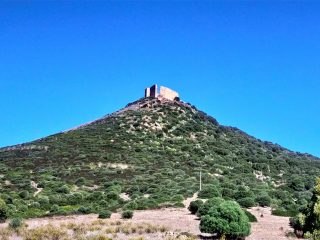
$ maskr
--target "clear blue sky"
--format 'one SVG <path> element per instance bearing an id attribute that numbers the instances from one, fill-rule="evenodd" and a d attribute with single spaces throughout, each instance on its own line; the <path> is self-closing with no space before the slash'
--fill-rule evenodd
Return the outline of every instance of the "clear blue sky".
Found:
<path id="1" fill-rule="evenodd" d="M 296 151 L 305 152 L 320 156 L 320 3 L 304 1 L 296 2 L 265 2 L 261 1 L 249 2 L 188 1 L 166 2 L 148 1 L 131 2 L 32 1 L 0 1 L 0 146 L 11 145 L 40 138 L 87 122 L 114 111 L 143 96 L 144 88 L 154 83 L 170 87 L 180 92 L 182 99 L 193 104 L 216 118 L 221 124 L 235 126 L 258 138 L 274 142 Z"/>

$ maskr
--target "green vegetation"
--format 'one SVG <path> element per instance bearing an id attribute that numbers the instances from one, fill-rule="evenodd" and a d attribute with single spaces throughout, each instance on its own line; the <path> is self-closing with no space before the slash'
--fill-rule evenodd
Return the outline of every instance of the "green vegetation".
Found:
<path id="1" fill-rule="evenodd" d="M 104 210 L 100 212 L 98 218 L 102 219 L 106 219 L 111 217 L 112 214 L 113 213 L 107 210 Z"/>
<path id="2" fill-rule="evenodd" d="M 304 237 L 309 239 L 316 240 L 320 239 L 320 178 L 317 178 L 316 183 L 316 184 L 313 191 L 313 195 L 310 202 L 309 203 L 304 209 L 293 218 L 289 219 L 291 224 L 295 230 L 295 234 L 299 237 Z"/>
<path id="3" fill-rule="evenodd" d="M 5 222 L 8 217 L 7 209 L 6 204 L 0 197 L 0 223 L 1 223 Z"/>
<path id="4" fill-rule="evenodd" d="M 9 226 L 10 228 L 15 229 L 19 228 L 21 227 L 23 222 L 21 218 L 14 218 L 10 221 Z"/>
<path id="5" fill-rule="evenodd" d="M 122 216 L 123 219 L 131 219 L 133 216 L 133 211 L 129 210 L 125 210 L 127 211 L 123 211 L 121 216 Z"/>
<path id="6" fill-rule="evenodd" d="M 194 200 L 196 201 L 192 201 L 188 207 L 188 209 L 191 213 L 192 214 L 196 214 L 198 211 L 203 205 L 204 204 L 202 200 Z"/>
<path id="7" fill-rule="evenodd" d="M 249 222 L 257 222 L 257 218 L 251 213 L 248 211 L 244 209 L 244 211 L 247 216 L 249 220 Z"/>
<path id="8" fill-rule="evenodd" d="M 219 239 L 237 239 L 240 237 L 247 237 L 250 233 L 250 225 L 249 220 L 246 214 L 236 202 L 232 201 L 223 201 L 217 205 L 210 208 L 206 215 L 202 216 L 200 223 L 200 228 L 201 232 L 218 234 Z"/>
<path id="9" fill-rule="evenodd" d="M 129 210 L 158 208 L 162 206 L 182 207 L 182 200 L 193 195 L 199 189 L 199 172 L 202 171 L 203 189 L 198 196 L 208 198 L 214 197 L 237 201 L 244 207 L 255 205 L 270 206 L 288 213 L 303 209 L 311 199 L 313 184 L 316 176 L 320 175 L 320 163 L 317 158 L 310 155 L 292 152 L 278 145 L 256 139 L 235 128 L 222 126 L 213 118 L 187 104 L 179 102 L 167 102 L 161 103 L 155 99 L 143 99 L 129 105 L 125 111 L 105 117 L 75 130 L 59 133 L 39 140 L 13 147 L 0 149 L 0 198 L 4 200 L 5 206 L 0 211 L 0 220 L 17 217 L 26 218 L 54 215 L 100 213 L 105 210 L 113 212 L 118 209 Z M 125 193 L 128 199 L 121 197 Z"/>

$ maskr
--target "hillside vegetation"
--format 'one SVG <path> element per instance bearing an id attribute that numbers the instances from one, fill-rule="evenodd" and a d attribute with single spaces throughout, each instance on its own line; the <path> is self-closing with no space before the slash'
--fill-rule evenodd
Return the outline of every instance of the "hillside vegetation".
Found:
<path id="1" fill-rule="evenodd" d="M 199 174 L 202 170 L 203 189 L 198 195 L 202 198 L 222 197 L 227 200 L 234 199 L 245 208 L 255 205 L 272 205 L 275 209 L 273 213 L 283 215 L 293 215 L 306 204 L 310 198 L 315 178 L 320 172 L 320 162 L 313 156 L 293 152 L 271 143 L 258 140 L 235 128 L 219 125 L 216 120 L 188 104 L 180 102 L 162 101 L 155 99 L 142 99 L 129 105 L 124 109 L 82 127 L 17 146 L 0 149 L 0 196 L 6 203 L 9 217 L 31 217 L 61 214 L 99 212 L 108 210 L 113 211 L 121 208 L 125 210 L 156 208 L 164 206 L 181 207 L 183 199 L 199 190 Z"/>

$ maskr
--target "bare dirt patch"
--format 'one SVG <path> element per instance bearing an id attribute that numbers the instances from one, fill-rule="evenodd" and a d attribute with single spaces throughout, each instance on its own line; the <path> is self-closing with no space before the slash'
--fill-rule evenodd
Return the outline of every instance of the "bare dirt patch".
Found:
<path id="1" fill-rule="evenodd" d="M 247 210 L 257 217 L 258 222 L 252 224 L 252 234 L 246 239 L 249 240 L 282 240 L 295 239 L 293 238 L 286 237 L 286 233 L 294 231 L 289 224 L 289 217 L 282 217 L 271 215 L 271 208 L 266 208 L 256 207 L 251 209 Z"/>
<path id="2" fill-rule="evenodd" d="M 147 228 L 158 227 L 162 227 L 166 229 L 164 232 L 148 233 L 145 232 L 141 235 L 147 240 L 153 240 L 168 239 L 168 237 L 173 237 L 169 239 L 180 239 L 178 236 L 182 233 L 189 233 L 195 236 L 200 235 L 199 226 L 199 220 L 195 215 L 191 215 L 187 209 L 187 207 L 191 201 L 197 199 L 197 193 L 191 198 L 184 200 L 185 208 L 168 208 L 152 210 L 135 211 L 132 219 L 126 220 L 121 219 L 121 213 L 116 213 L 112 214 L 111 219 L 103 220 L 105 226 L 111 226 L 115 223 L 119 222 L 123 225 L 127 225 L 136 226 L 147 225 Z M 289 218 L 285 217 L 280 217 L 271 215 L 271 208 L 260 208 L 256 207 L 248 210 L 257 217 L 258 222 L 252 224 L 252 233 L 246 240 L 287 240 L 293 238 L 286 237 L 286 232 L 293 232 L 289 225 Z M 88 215 L 83 215 L 65 216 L 45 218 L 33 219 L 25 220 L 29 230 L 41 227 L 45 227 L 51 225 L 57 227 L 70 224 L 75 224 L 85 226 L 89 226 L 97 222 L 97 214 L 92 214 Z M 119 232 L 111 239 L 130 239 L 137 236 L 137 234 L 127 234 Z M 0 224 L 0 230 L 5 228 L 8 224 Z M 21 240 L 21 238 L 14 236 L 9 240 Z"/>

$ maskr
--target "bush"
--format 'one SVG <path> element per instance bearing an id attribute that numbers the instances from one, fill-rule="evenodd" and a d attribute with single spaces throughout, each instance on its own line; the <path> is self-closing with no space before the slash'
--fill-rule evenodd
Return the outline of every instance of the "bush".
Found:
<path id="1" fill-rule="evenodd" d="M 85 206 L 81 206 L 78 210 L 78 212 L 84 214 L 88 214 L 92 212 L 92 211 L 91 207 Z"/>
<path id="2" fill-rule="evenodd" d="M 0 201 L 0 223 L 5 222 L 8 217 L 7 209 L 6 204 L 1 198 Z"/>
<path id="3" fill-rule="evenodd" d="M 272 205 L 271 204 L 271 198 L 267 195 L 264 195 L 256 197 L 255 201 L 256 199 L 256 201 L 259 205 L 259 206 L 263 207 Z"/>
<path id="4" fill-rule="evenodd" d="M 111 191 L 107 193 L 106 196 L 108 200 L 118 200 L 119 198 L 119 194 L 117 192 Z"/>
<path id="5" fill-rule="evenodd" d="M 22 190 L 19 194 L 20 197 L 24 199 L 28 198 L 29 196 L 29 192 L 25 190 L 23 192 Z"/>
<path id="6" fill-rule="evenodd" d="M 133 216 L 133 211 L 127 210 L 125 211 L 123 211 L 122 214 L 122 218 L 125 219 L 131 219 Z"/>
<path id="7" fill-rule="evenodd" d="M 83 195 L 80 193 L 77 192 L 67 195 L 67 203 L 71 205 L 75 205 L 81 203 L 83 200 Z"/>
<path id="8" fill-rule="evenodd" d="M 255 204 L 255 203 L 254 199 L 249 197 L 244 197 L 246 198 L 242 198 L 236 201 L 241 205 L 239 206 L 241 206 L 245 208 L 249 208 L 254 206 Z"/>
<path id="9" fill-rule="evenodd" d="M 85 184 L 86 183 L 86 179 L 83 177 L 78 178 L 75 182 L 75 183 L 77 186 L 81 186 Z"/>
<path id="10" fill-rule="evenodd" d="M 289 217 L 293 217 L 297 215 L 298 213 L 298 211 L 294 211 L 283 209 L 275 209 L 273 210 L 272 211 L 272 215 L 278 216 Z"/>
<path id="11" fill-rule="evenodd" d="M 202 208 L 203 202 L 202 200 L 194 200 L 196 201 L 192 201 L 189 206 L 188 209 L 191 213 L 192 214 L 196 214 L 198 211 L 201 206 Z"/>
<path id="12" fill-rule="evenodd" d="M 55 204 L 53 205 L 52 206 L 50 210 L 50 213 L 58 213 L 59 211 L 59 206 Z"/>
<path id="13" fill-rule="evenodd" d="M 206 198 L 221 197 L 221 193 L 219 188 L 216 186 L 212 184 L 208 184 L 204 185 L 202 190 L 199 193 L 199 197 L 202 198 Z"/>
<path id="14" fill-rule="evenodd" d="M 248 218 L 250 222 L 257 222 L 257 218 L 251 213 L 248 211 L 244 209 L 244 211 Z"/>
<path id="15" fill-rule="evenodd" d="M 200 228 L 201 232 L 216 234 L 218 234 L 218 237 L 230 239 L 235 239 L 247 236 L 250 234 L 250 230 L 251 226 L 250 225 L 249 220 L 245 213 L 241 208 L 237 202 L 231 201 L 223 201 L 222 203 L 214 207 L 210 208 L 207 214 L 201 218 L 200 224 Z"/>
<path id="16" fill-rule="evenodd" d="M 9 226 L 9 227 L 13 229 L 17 229 L 17 228 L 21 227 L 23 222 L 21 218 L 14 218 L 10 221 Z"/>
<path id="17" fill-rule="evenodd" d="M 112 214 L 113 213 L 107 210 L 104 211 L 101 211 L 99 214 L 98 218 L 102 219 L 106 219 L 111 217 Z"/>
<path id="18" fill-rule="evenodd" d="M 132 201 L 127 203 L 123 206 L 123 209 L 128 210 L 134 210 L 138 208 L 138 203 L 137 205 L 136 201 Z"/>
<path id="19" fill-rule="evenodd" d="M 70 191 L 69 187 L 66 185 L 64 185 L 60 187 L 57 189 L 58 194 L 59 193 L 61 193 L 68 194 Z"/>
<path id="20" fill-rule="evenodd" d="M 198 210 L 197 214 L 199 217 L 202 216 L 206 215 L 211 207 L 214 207 L 220 205 L 224 200 L 222 198 L 218 197 L 214 198 L 212 198 L 208 200 L 201 206 L 200 207 Z"/>

